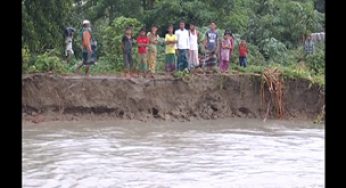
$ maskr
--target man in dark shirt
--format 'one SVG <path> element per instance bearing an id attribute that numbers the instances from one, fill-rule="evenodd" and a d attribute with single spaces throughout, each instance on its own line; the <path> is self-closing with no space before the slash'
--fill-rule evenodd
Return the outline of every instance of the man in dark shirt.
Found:
<path id="1" fill-rule="evenodd" d="M 125 73 L 126 78 L 128 75 L 129 72 L 130 74 L 133 67 L 132 51 L 133 43 L 132 35 L 132 31 L 130 27 L 128 27 L 125 32 L 125 34 L 122 39 L 122 46 L 124 59 Z"/>
<path id="2" fill-rule="evenodd" d="M 210 53 L 214 51 L 215 52 L 217 51 L 218 43 L 218 32 L 216 30 L 216 26 L 215 22 L 211 22 L 210 26 L 210 30 L 206 32 L 206 35 L 204 43 L 205 45 L 205 49 Z"/>

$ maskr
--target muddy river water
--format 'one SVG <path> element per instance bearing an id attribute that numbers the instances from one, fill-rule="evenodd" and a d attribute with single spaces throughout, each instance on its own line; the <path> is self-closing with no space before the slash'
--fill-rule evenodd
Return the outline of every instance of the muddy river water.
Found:
<path id="1" fill-rule="evenodd" d="M 324 187 L 324 141 L 325 135 L 323 126 L 303 122 L 271 121 L 263 122 L 258 120 L 224 119 L 225 120 L 178 122 L 161 122 L 143 123 L 134 121 L 90 122 L 56 122 L 42 123 L 37 125 L 23 124 L 22 157 L 22 179 L 24 188 L 71 188 L 102 188 L 133 187 L 158 188 L 175 187 L 197 188 L 210 187 L 215 188 L 246 187 L 267 188 L 290 187 Z"/>

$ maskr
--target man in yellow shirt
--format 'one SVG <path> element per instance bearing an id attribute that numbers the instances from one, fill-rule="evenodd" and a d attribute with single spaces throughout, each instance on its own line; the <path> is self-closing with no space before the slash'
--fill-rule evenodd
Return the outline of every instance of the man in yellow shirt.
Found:
<path id="1" fill-rule="evenodd" d="M 166 61 L 165 68 L 166 72 L 172 72 L 174 71 L 176 67 L 175 62 L 175 55 L 177 39 L 176 35 L 173 34 L 173 26 L 171 23 L 168 27 L 168 32 L 165 36 L 166 50 L 165 49 L 166 57 Z"/>

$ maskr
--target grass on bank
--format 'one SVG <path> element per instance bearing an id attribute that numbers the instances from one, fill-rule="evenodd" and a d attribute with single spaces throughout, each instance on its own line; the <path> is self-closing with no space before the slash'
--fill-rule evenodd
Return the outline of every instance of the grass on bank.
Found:
<path id="1" fill-rule="evenodd" d="M 324 86 L 325 84 L 325 75 L 323 74 L 315 74 L 307 68 L 304 64 L 300 64 L 284 66 L 279 64 L 270 64 L 266 66 L 253 65 L 249 65 L 249 66 L 245 68 L 234 64 L 233 63 L 231 67 L 232 73 L 249 73 L 262 74 L 265 68 L 278 68 L 282 73 L 284 77 L 284 78 L 295 79 L 305 79 L 310 81 L 314 84 L 319 84 L 317 85 Z"/>
<path id="2" fill-rule="evenodd" d="M 310 70 L 303 64 L 299 64 L 291 65 L 286 66 L 278 64 L 269 64 L 265 66 L 261 65 L 250 65 L 245 68 L 233 63 L 232 62 L 230 70 L 231 74 L 237 74 L 241 73 L 248 74 L 262 74 L 265 68 L 278 68 L 283 74 L 284 78 L 299 79 L 305 79 L 310 81 L 321 86 L 325 86 L 325 78 L 324 74 L 315 74 Z M 77 66 L 80 62 L 80 60 L 73 59 L 70 63 L 71 64 L 67 64 L 58 58 L 54 57 L 40 56 L 35 64 L 28 67 L 23 67 L 23 72 L 28 74 L 35 73 L 49 72 L 50 71 L 57 74 L 68 75 L 73 75 Z M 115 64 L 111 64 L 105 61 L 97 61 L 97 64 L 92 66 L 90 70 L 91 75 L 120 75 L 122 72 L 121 68 L 117 68 Z M 178 77 L 185 77 L 190 75 L 186 72 L 176 72 L 174 75 Z M 158 72 L 163 72 L 163 63 L 158 63 Z M 81 72 L 83 72 L 85 68 L 81 68 Z"/>
<path id="3" fill-rule="evenodd" d="M 284 65 L 278 63 L 256 64 L 252 62 L 249 62 L 249 66 L 245 68 L 239 66 L 236 61 L 232 61 L 230 68 L 231 70 L 231 74 L 237 74 L 241 73 L 248 74 L 262 74 L 265 68 L 269 67 L 274 68 L 278 68 L 283 74 L 284 78 L 299 79 L 304 79 L 309 80 L 313 83 L 323 86 L 325 85 L 325 80 L 324 67 L 318 66 L 320 63 L 314 63 L 314 61 L 309 61 L 310 63 L 304 63 L 303 61 Z M 51 51 L 35 57 L 26 56 L 23 52 L 23 60 L 22 69 L 24 74 L 38 73 L 51 72 L 58 74 L 65 75 L 69 75 L 74 74 L 77 65 L 82 61 L 75 58 L 71 60 L 69 64 L 68 64 L 63 60 L 59 57 L 56 51 Z M 112 63 L 105 58 L 101 57 L 98 61 L 97 64 L 92 66 L 90 70 L 91 75 L 118 75 L 122 73 L 123 65 L 122 57 L 116 58 L 116 62 Z M 157 64 L 157 68 L 158 72 L 164 72 L 164 58 L 159 56 Z M 177 77 L 185 77 L 190 75 L 185 72 L 176 72 L 174 75 Z M 138 64 L 136 55 L 134 57 L 134 64 L 136 68 Z M 82 67 L 81 72 L 84 71 Z"/>

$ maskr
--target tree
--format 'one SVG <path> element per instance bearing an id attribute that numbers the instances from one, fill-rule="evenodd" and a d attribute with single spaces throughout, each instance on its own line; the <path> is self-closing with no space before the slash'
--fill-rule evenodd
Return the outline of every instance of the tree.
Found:
<path id="1" fill-rule="evenodd" d="M 64 0 L 60 1 L 52 0 L 23 0 L 22 3 L 22 9 L 23 13 L 22 22 L 22 42 L 24 47 L 29 48 L 31 52 L 36 53 L 42 53 L 47 49 L 60 48 L 62 47 L 63 35 L 64 28 L 68 25 L 67 20 L 69 14 L 72 9 L 72 0 Z"/>

